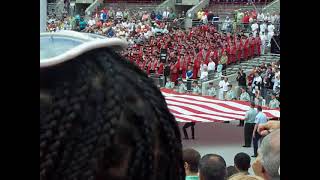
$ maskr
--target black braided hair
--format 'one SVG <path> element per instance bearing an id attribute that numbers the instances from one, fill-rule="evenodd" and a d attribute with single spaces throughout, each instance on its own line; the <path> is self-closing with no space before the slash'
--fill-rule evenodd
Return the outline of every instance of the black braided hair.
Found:
<path id="1" fill-rule="evenodd" d="M 164 98 L 161 93 L 151 80 L 140 69 L 106 47 L 88 52 L 72 60 L 50 68 L 40 69 L 40 180 L 185 180 L 185 173 L 183 167 L 181 138 L 178 127 L 173 115 L 169 112 Z"/>

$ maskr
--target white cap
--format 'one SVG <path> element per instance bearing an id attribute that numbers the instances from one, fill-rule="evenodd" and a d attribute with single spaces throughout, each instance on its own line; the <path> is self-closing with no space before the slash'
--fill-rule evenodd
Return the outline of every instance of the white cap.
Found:
<path id="1" fill-rule="evenodd" d="M 117 38 L 107 38 L 107 37 L 94 34 L 76 32 L 74 31 L 60 31 L 62 32 L 46 33 L 40 33 L 40 68 L 50 67 L 73 59 L 78 56 L 86 52 L 96 49 L 105 47 L 109 47 L 113 49 L 118 50 L 125 49 L 127 46 L 127 41 Z"/>

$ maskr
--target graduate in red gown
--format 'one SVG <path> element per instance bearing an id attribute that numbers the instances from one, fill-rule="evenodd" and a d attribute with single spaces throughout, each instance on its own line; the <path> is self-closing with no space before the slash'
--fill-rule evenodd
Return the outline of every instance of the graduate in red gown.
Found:
<path id="1" fill-rule="evenodd" d="M 255 41 L 256 47 L 255 45 L 256 49 L 256 55 L 259 56 L 261 55 L 261 40 L 259 36 L 258 35 L 255 39 Z"/>
<path id="2" fill-rule="evenodd" d="M 251 33 L 250 38 L 250 42 L 249 40 L 250 44 L 250 57 L 253 58 L 255 57 L 255 48 L 256 44 L 255 39 L 252 35 Z"/>
<path id="3" fill-rule="evenodd" d="M 231 44 L 230 51 L 230 62 L 232 63 L 236 63 L 236 59 L 237 49 L 235 45 L 233 44 Z"/>
<path id="4" fill-rule="evenodd" d="M 237 55 L 237 61 L 240 62 L 241 61 L 242 51 L 242 43 L 240 39 L 237 39 L 236 41 Z"/>
<path id="5" fill-rule="evenodd" d="M 193 75 L 192 79 L 197 79 L 199 70 L 200 69 L 200 65 L 202 58 L 201 56 L 197 56 L 196 58 L 195 56 L 193 70 Z"/>
<path id="6" fill-rule="evenodd" d="M 170 72 L 171 78 L 171 82 L 174 82 L 176 86 L 177 84 L 177 80 L 179 76 L 178 73 L 179 68 L 178 61 L 174 61 L 176 62 L 172 62 L 170 66 Z"/>
<path id="7" fill-rule="evenodd" d="M 244 46 L 243 49 L 244 47 L 243 56 L 244 60 L 248 60 L 249 50 L 249 38 L 245 38 L 243 39 L 244 41 Z"/>

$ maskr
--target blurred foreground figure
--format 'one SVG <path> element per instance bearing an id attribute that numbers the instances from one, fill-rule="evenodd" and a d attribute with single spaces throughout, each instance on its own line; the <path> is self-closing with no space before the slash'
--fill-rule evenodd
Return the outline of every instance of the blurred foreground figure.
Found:
<path id="1" fill-rule="evenodd" d="M 77 33 L 69 32 L 64 34 L 58 33 L 40 34 L 41 47 L 40 54 L 40 180 L 152 180 L 185 180 L 182 156 L 182 148 L 179 130 L 173 115 L 169 112 L 164 98 L 159 90 L 145 73 L 115 53 L 116 47 L 126 47 L 120 39 L 99 39 L 99 37 L 89 37 Z"/>

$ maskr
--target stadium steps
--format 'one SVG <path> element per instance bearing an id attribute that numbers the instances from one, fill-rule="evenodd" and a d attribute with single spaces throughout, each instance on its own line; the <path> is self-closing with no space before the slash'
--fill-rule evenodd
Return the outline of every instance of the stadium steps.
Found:
<path id="1" fill-rule="evenodd" d="M 265 54 L 267 55 L 262 55 L 262 56 L 251 59 L 244 62 L 239 63 L 241 64 L 236 64 L 228 66 L 226 70 L 226 76 L 229 76 L 237 73 L 240 67 L 241 68 L 246 72 L 246 71 L 250 71 L 253 67 L 261 65 L 263 62 L 267 64 L 267 63 L 278 62 L 276 61 L 280 60 L 280 55 L 276 54 Z M 216 73 L 214 77 L 214 80 L 219 78 L 218 74 Z"/>

